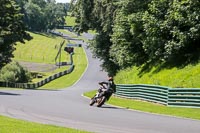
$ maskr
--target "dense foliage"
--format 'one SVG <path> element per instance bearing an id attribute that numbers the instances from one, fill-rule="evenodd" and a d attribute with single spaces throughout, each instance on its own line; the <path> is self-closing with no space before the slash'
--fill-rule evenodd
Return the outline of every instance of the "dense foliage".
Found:
<path id="1" fill-rule="evenodd" d="M 194 0 L 100 0 L 78 0 L 75 4 L 73 16 L 76 16 L 80 32 L 86 31 L 90 29 L 96 30 L 98 34 L 95 39 L 90 45 L 94 54 L 98 57 L 103 60 L 103 66 L 110 74 L 115 74 L 118 69 L 123 69 L 132 65 L 147 66 L 155 65 L 159 63 L 171 65 L 184 65 L 199 60 L 200 46 L 200 1 Z"/>
<path id="2" fill-rule="evenodd" d="M 99 58 L 103 61 L 102 66 L 105 69 L 111 74 L 115 74 L 117 69 L 118 71 L 118 66 L 112 59 L 109 52 L 110 52 L 110 47 L 112 43 L 110 39 L 110 35 L 113 33 L 112 30 L 113 21 L 116 7 L 115 0 L 103 0 L 99 1 L 93 0 L 78 0 L 75 4 L 72 15 L 74 15 L 77 19 L 76 18 L 76 22 L 78 25 L 78 32 L 82 32 L 86 31 L 90 29 L 94 30 L 99 34 L 97 34 L 95 39 L 90 43 L 90 48 L 92 49 L 94 56 L 98 57 Z"/>
<path id="3" fill-rule="evenodd" d="M 23 16 L 20 12 L 20 9 L 13 0 L 1 0 L 0 3 L 1 7 L 0 5 L 0 69 L 6 64 L 11 61 L 12 53 L 14 50 L 14 48 L 15 42 L 19 41 L 23 42 L 23 39 L 26 38 L 27 34 L 25 33 L 25 29 L 23 23 Z"/>
<path id="4" fill-rule="evenodd" d="M 25 69 L 16 62 L 11 62 L 13 63 L 8 64 L 1 69 L 0 72 L 0 81 L 8 82 L 19 83 L 17 82 L 21 83 L 24 83 L 30 81 L 31 77 L 31 74 Z"/>
<path id="5" fill-rule="evenodd" d="M 65 21 L 65 17 L 67 13 L 67 11 L 69 7 L 69 3 L 67 4 L 60 3 L 56 3 L 55 0 L 16 0 L 19 5 L 20 5 L 21 9 L 21 13 L 24 14 L 24 24 L 27 26 L 28 30 L 37 31 L 44 31 L 44 30 L 56 28 L 57 26 L 64 25 Z"/>
<path id="6" fill-rule="evenodd" d="M 145 36 L 143 40 L 143 44 L 144 50 L 149 56 L 148 60 L 152 61 L 163 60 L 168 62 L 179 63 L 179 64 L 188 63 L 199 58 L 200 46 L 200 1 L 194 0 L 175 0 L 171 1 L 167 0 L 157 1 L 159 0 L 153 0 L 149 5 L 148 9 L 143 16 Z"/>

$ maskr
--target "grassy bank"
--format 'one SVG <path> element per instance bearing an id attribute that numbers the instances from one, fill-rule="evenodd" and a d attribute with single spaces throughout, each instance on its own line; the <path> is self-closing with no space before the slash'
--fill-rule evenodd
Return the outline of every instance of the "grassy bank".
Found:
<path id="1" fill-rule="evenodd" d="M 18 42 L 16 46 L 16 50 L 14 53 L 14 60 L 19 61 L 36 62 L 50 64 L 55 64 L 55 58 L 59 49 L 60 43 L 64 40 L 60 37 L 49 34 L 39 33 L 35 33 L 29 32 L 29 33 L 33 38 L 32 40 L 28 41 L 25 42 L 25 44 L 19 43 Z M 73 59 L 75 67 L 73 73 L 63 76 L 41 87 L 43 89 L 56 89 L 65 88 L 72 85 L 73 84 L 79 79 L 85 70 L 87 65 L 87 59 L 83 48 L 79 47 L 74 47 L 74 52 Z M 74 44 L 75 42 L 66 40 L 61 53 L 61 61 L 64 62 L 68 62 L 70 61 L 69 54 L 64 51 L 64 47 L 65 47 L 67 43 Z M 69 66 L 65 66 L 58 69 L 54 70 L 50 72 L 44 72 L 40 74 L 43 75 L 43 78 L 47 77 L 61 71 L 63 71 L 69 68 Z M 33 82 L 37 82 L 41 80 L 36 78 L 31 81 Z M 73 37 L 73 33 L 71 36 L 68 32 L 66 33 L 70 35 L 69 36 Z"/>
<path id="2" fill-rule="evenodd" d="M 68 74 L 57 79 L 52 81 L 49 83 L 41 87 L 43 89 L 47 88 L 48 89 L 57 89 L 64 88 L 68 87 L 72 85 L 76 82 L 77 82 L 84 72 L 87 66 L 87 59 L 84 49 L 81 47 L 74 47 L 74 52 L 73 59 L 75 67 L 72 73 Z M 73 38 L 77 38 L 77 36 L 76 36 L 72 33 L 66 30 L 58 30 L 58 31 L 68 35 L 69 37 Z M 76 43 L 72 41 L 68 42 L 73 44 Z"/>
<path id="3" fill-rule="evenodd" d="M 78 36 L 73 32 L 71 32 L 65 29 L 57 29 L 57 31 L 61 32 L 68 35 L 69 37 L 74 39 L 78 39 Z"/>
<path id="4" fill-rule="evenodd" d="M 74 129 L 61 127 L 51 125 L 39 124 L 31 122 L 20 120 L 18 120 L 2 116 L 0 116 L 0 132 L 3 133 L 87 133 L 89 132 Z"/>
<path id="5" fill-rule="evenodd" d="M 167 68 L 159 70 L 159 66 L 155 67 L 150 70 L 146 72 L 141 73 L 141 68 L 135 67 L 129 68 L 118 72 L 115 78 L 116 83 L 121 84 L 151 84 L 158 85 L 167 86 L 175 88 L 177 87 L 180 88 L 200 88 L 200 63 L 198 64 L 192 65 L 188 65 L 182 68 L 175 67 L 167 69 Z"/>
<path id="6" fill-rule="evenodd" d="M 68 87 L 74 84 L 81 76 L 84 72 L 87 66 L 87 59 L 83 48 L 78 47 L 76 48 L 75 49 L 75 53 L 73 57 L 75 67 L 72 73 L 68 74 L 57 79 L 52 81 L 49 83 L 41 87 L 42 89 L 46 88 L 51 89 L 58 89 Z"/>
<path id="7" fill-rule="evenodd" d="M 195 119 L 200 120 L 200 109 L 194 108 L 183 108 L 173 107 L 169 107 L 162 105 L 149 102 L 128 99 L 112 96 L 108 102 L 107 103 L 118 106 L 123 107 L 129 109 L 130 109 L 147 112 L 159 114 L 162 114 L 167 115 L 180 117 L 187 118 Z M 94 96 L 96 90 L 94 91 L 88 92 L 84 94 L 85 96 L 90 97 Z"/>
<path id="8" fill-rule="evenodd" d="M 68 13 L 69 15 L 70 16 L 66 16 L 65 21 L 66 25 L 69 26 L 75 26 L 76 25 L 75 20 L 76 18 L 75 17 L 71 17 L 70 14 L 72 13 Z"/>
<path id="9" fill-rule="evenodd" d="M 21 43 L 17 43 L 16 48 L 16 49 L 14 52 L 14 60 L 22 61 L 47 63 L 54 64 L 55 62 L 55 58 L 57 54 L 60 44 L 63 40 L 61 37 L 58 37 L 50 34 L 40 33 L 35 33 L 29 32 L 29 33 L 33 38 L 33 39 L 29 41 L 25 41 L 25 44 Z M 61 52 L 61 61 L 65 61 L 69 60 L 69 56 L 66 55 L 66 52 Z"/>

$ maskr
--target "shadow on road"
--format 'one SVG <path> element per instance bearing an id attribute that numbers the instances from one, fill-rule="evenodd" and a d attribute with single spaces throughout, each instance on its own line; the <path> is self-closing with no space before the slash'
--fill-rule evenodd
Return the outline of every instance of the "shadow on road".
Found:
<path id="1" fill-rule="evenodd" d="M 40 88 L 42 89 L 38 88 L 40 89 L 35 88 L 37 89 L 34 88 L 32 89 L 26 89 L 28 90 L 41 91 L 62 91 L 58 89 L 46 89 L 44 88 L 45 89 Z"/>
<path id="2" fill-rule="evenodd" d="M 101 108 L 114 109 L 122 109 L 120 108 L 119 108 L 111 106 L 101 106 L 103 107 L 99 107 Z"/>
<path id="3" fill-rule="evenodd" d="M 19 96 L 21 94 L 10 93 L 4 92 L 0 92 L 0 95 L 10 95 L 15 96 Z"/>

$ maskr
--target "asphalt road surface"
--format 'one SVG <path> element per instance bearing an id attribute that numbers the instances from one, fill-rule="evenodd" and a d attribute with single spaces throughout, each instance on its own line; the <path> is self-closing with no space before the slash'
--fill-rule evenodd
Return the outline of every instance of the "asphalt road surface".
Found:
<path id="1" fill-rule="evenodd" d="M 42 123 L 75 128 L 93 132 L 102 133 L 200 133 L 200 121 L 196 120 L 186 119 L 167 116 L 153 114 L 141 112 L 105 105 L 101 108 L 93 106 L 89 106 L 89 99 L 82 96 L 83 92 L 89 91 L 99 87 L 98 86 L 97 81 L 105 80 L 107 76 L 105 72 L 101 71 L 100 65 L 100 61 L 93 58 L 89 50 L 85 48 L 88 57 L 89 64 L 87 70 L 78 82 L 72 86 L 66 89 L 60 90 L 0 90 L 0 114 L 14 118 L 37 122 Z M 77 43 L 82 43 L 84 47 L 87 45 L 81 41 Z"/>

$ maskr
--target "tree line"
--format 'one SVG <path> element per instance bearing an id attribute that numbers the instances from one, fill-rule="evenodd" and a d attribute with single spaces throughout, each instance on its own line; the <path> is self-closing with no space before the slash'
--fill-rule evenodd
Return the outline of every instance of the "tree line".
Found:
<path id="1" fill-rule="evenodd" d="M 48 29 L 52 29 L 56 27 L 57 26 L 66 24 L 65 23 L 65 16 L 67 15 L 67 11 L 69 8 L 69 3 L 56 3 L 56 1 L 54 0 L 15 0 L 20 7 L 21 9 L 21 13 L 24 14 L 23 19 L 25 25 L 27 26 L 28 30 L 35 31 L 44 31 Z"/>
<path id="2" fill-rule="evenodd" d="M 48 29 L 52 29 L 65 24 L 65 18 L 67 14 L 67 10 L 69 9 L 69 3 L 64 4 L 62 3 L 56 3 L 55 0 L 0 0 L 0 54 L 0 69 L 4 66 L 11 61 L 11 59 L 13 56 L 13 51 L 15 50 L 14 45 L 15 45 L 17 41 L 24 42 L 25 39 L 31 39 L 31 38 L 26 31 L 47 31 Z"/>
<path id="3" fill-rule="evenodd" d="M 72 0 L 73 8 L 73 14 L 76 18 L 77 28 L 79 32 L 87 31 L 90 29 L 95 30 L 97 34 L 94 40 L 90 43 L 90 47 L 92 50 L 94 55 L 103 61 L 102 66 L 103 68 L 113 75 L 119 70 L 135 65 L 138 66 L 149 67 L 161 64 L 164 66 L 174 65 L 179 66 L 183 66 L 189 63 L 198 62 L 200 55 L 200 1 L 196 0 Z"/>

